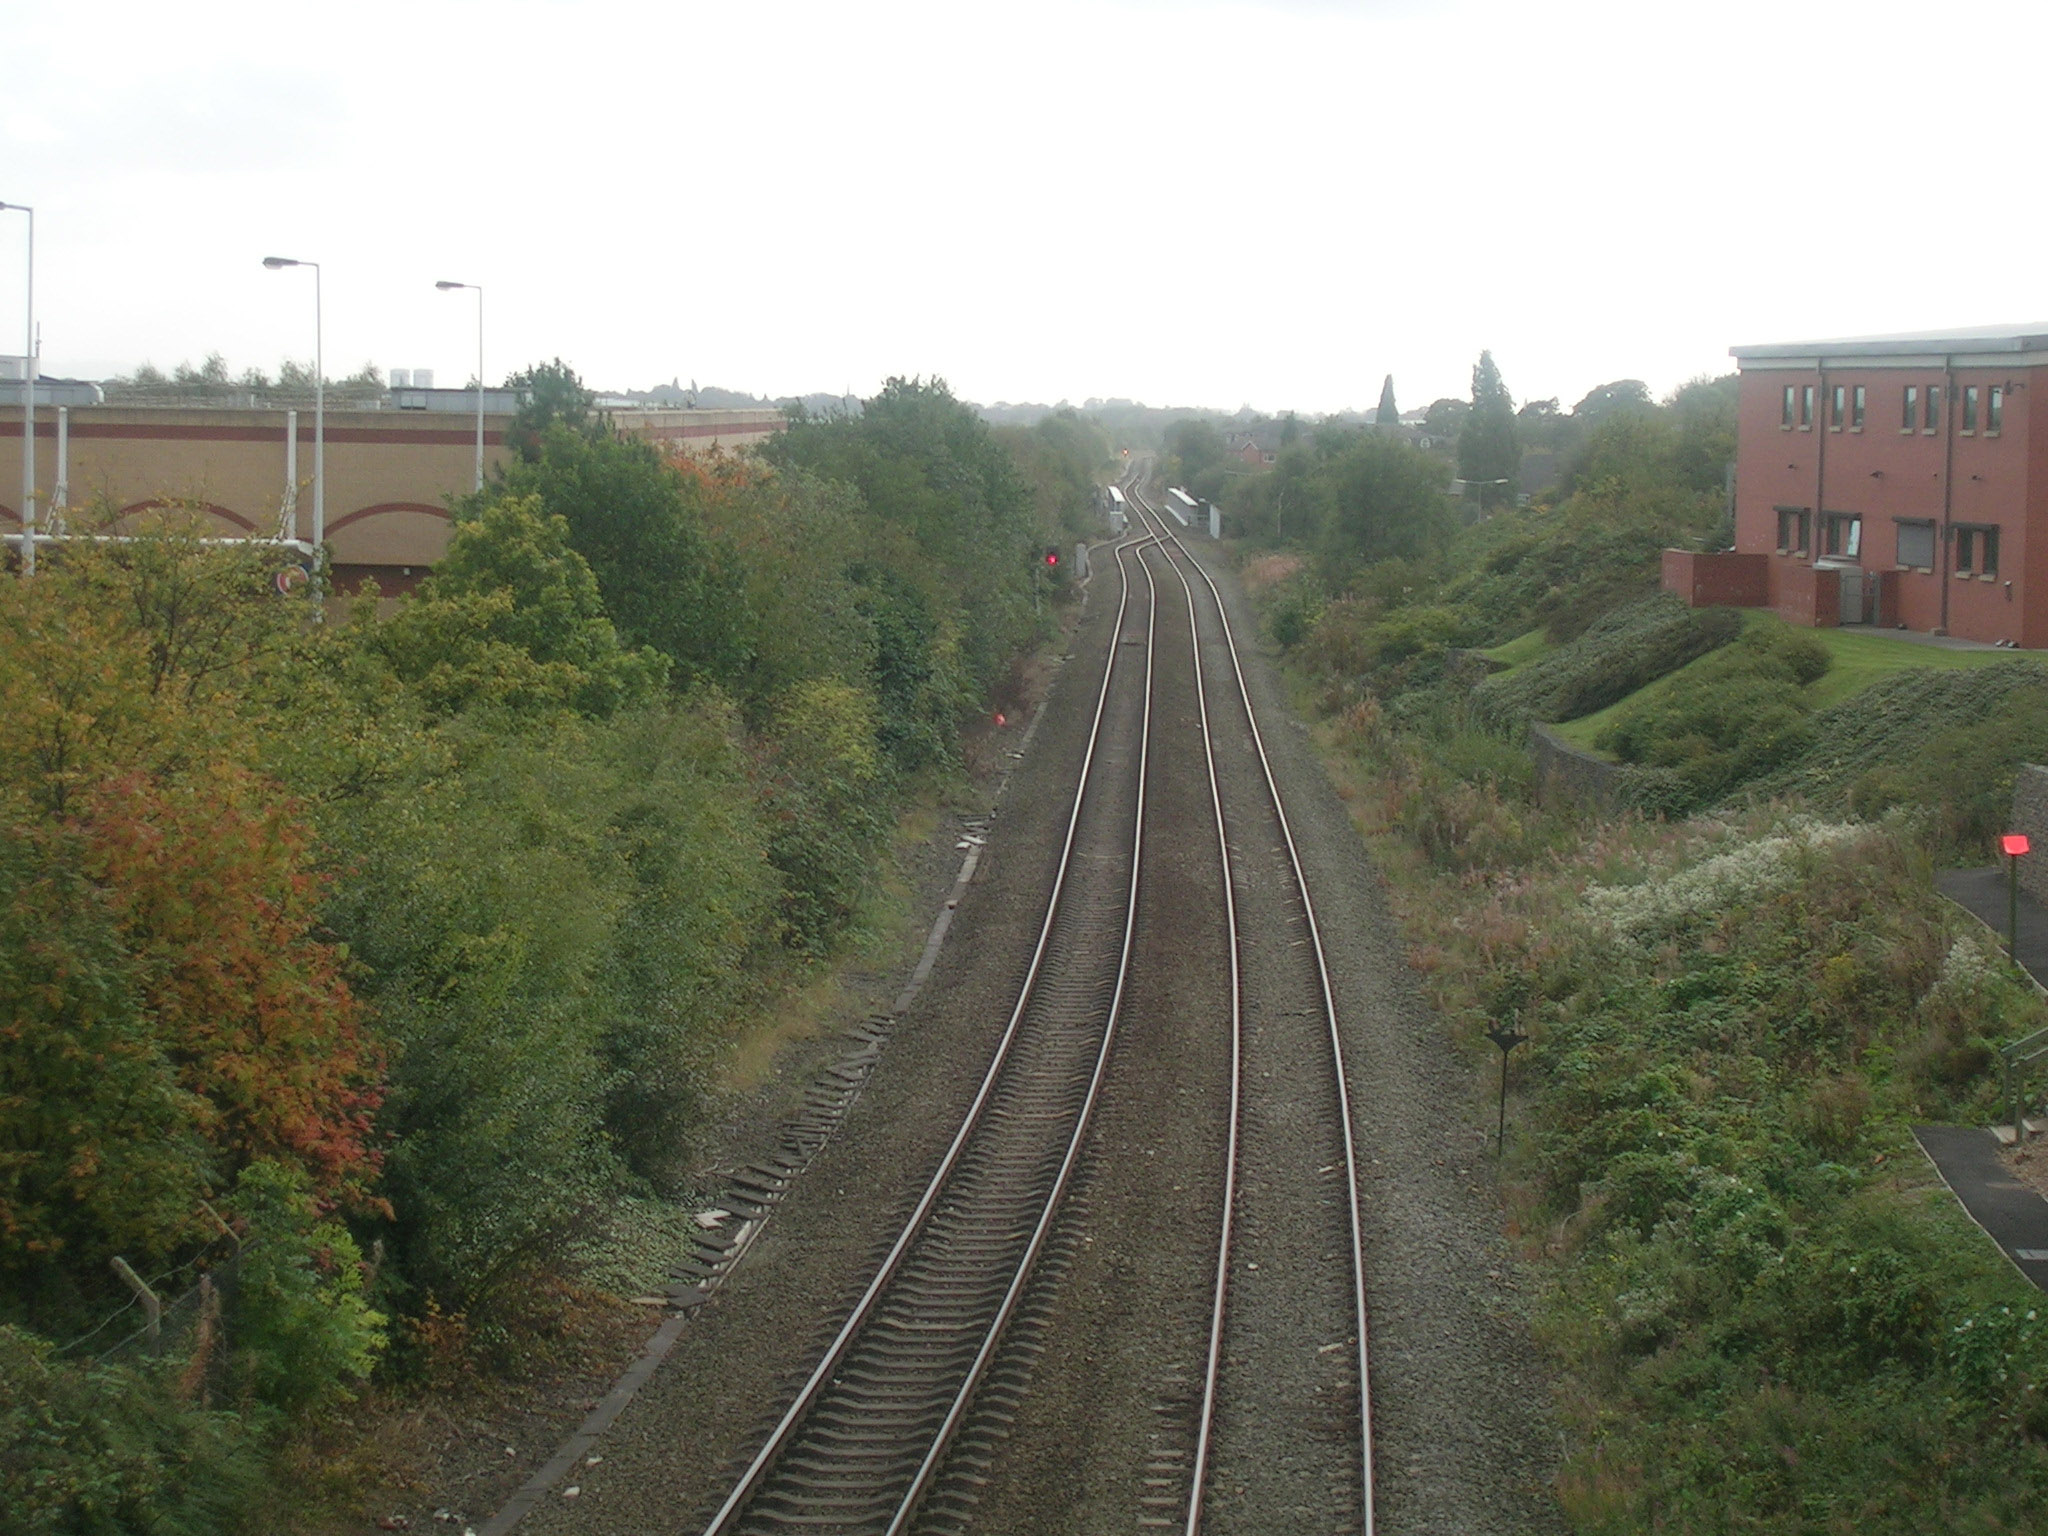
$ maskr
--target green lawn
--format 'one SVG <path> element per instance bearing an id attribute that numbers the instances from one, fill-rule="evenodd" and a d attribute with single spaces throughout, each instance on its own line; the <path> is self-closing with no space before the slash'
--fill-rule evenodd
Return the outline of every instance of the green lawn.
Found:
<path id="1" fill-rule="evenodd" d="M 1543 629 L 1538 628 L 1497 646 L 1483 650 L 1482 654 L 1495 661 L 1503 663 L 1510 670 L 1554 649 L 1545 638 Z"/>
<path id="2" fill-rule="evenodd" d="M 1814 629 L 1834 659 L 1829 672 L 1807 688 L 1806 695 L 1816 709 L 1826 708 L 1858 693 L 1885 676 L 1912 668 L 1958 669 L 1987 666 L 2019 656 L 2048 659 L 2048 652 L 1991 649 L 1955 650 L 1906 639 L 1892 633 L 1863 627 Z M 1704 657 L 1608 708 L 1554 727 L 1560 737 L 1583 749 L 1592 750 L 1593 741 L 1610 718 L 1641 700 L 1653 697 L 1702 661 Z M 1521 647 L 1532 637 L 1524 636 L 1488 655 Z"/>

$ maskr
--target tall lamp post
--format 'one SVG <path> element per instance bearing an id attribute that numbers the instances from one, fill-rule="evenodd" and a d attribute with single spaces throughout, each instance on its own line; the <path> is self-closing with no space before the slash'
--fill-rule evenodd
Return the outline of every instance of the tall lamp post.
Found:
<path id="1" fill-rule="evenodd" d="M 272 256 L 263 258 L 263 267 L 273 270 L 295 267 L 309 267 L 314 271 L 316 298 L 315 417 L 313 524 L 312 535 L 315 578 L 311 585 L 316 603 L 322 594 L 318 572 L 324 540 L 324 369 L 321 274 L 319 262 Z"/>
<path id="2" fill-rule="evenodd" d="M 470 289 L 477 294 L 477 386 L 475 491 L 482 492 L 484 478 L 484 387 L 483 306 L 484 291 L 482 285 L 444 280 L 435 282 L 436 289 L 443 291 Z"/>
<path id="3" fill-rule="evenodd" d="M 23 416 L 22 570 L 25 575 L 33 575 L 35 567 L 35 488 L 34 387 L 37 370 L 33 296 L 33 266 L 34 244 L 32 207 L 0 202 L 0 211 L 22 211 L 28 219 L 26 334 L 22 396 Z"/>

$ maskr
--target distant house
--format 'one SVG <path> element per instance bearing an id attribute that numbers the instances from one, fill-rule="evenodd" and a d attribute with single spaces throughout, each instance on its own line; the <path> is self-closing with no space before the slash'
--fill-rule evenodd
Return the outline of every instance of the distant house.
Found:
<path id="1" fill-rule="evenodd" d="M 2028 404 L 2037 371 L 2048 386 L 2048 323 L 1734 347 L 1740 372 L 1734 550 L 1723 554 L 1666 553 L 1663 583 L 1690 602 L 1769 607 L 1793 622 L 1812 625 L 1872 623 L 2030 648 L 2048 647 L 2048 473 L 2048 421 L 2036 437 Z"/>
<path id="2" fill-rule="evenodd" d="M 1278 429 L 1257 428 L 1226 433 L 1225 450 L 1228 455 L 1253 468 L 1270 466 L 1276 463 L 1280 444 Z"/>

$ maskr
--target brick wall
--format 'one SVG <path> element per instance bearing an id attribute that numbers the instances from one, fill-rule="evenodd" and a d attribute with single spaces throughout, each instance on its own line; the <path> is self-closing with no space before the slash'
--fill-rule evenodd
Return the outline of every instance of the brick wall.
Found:
<path id="1" fill-rule="evenodd" d="M 1768 605 L 1768 558 L 1762 554 L 1704 553 L 1666 549 L 1662 554 L 1662 588 L 1675 594 L 1690 607 L 1716 606 L 1761 607 Z"/>
<path id="2" fill-rule="evenodd" d="M 1805 627 L 1836 627 L 1839 623 L 1839 574 L 1833 570 L 1799 564 L 1781 563 L 1777 571 L 1777 591 L 1773 608 L 1786 622 Z"/>

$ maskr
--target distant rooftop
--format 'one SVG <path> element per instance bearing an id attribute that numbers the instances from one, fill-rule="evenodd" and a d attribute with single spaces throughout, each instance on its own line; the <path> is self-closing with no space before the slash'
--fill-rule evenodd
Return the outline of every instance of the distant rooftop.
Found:
<path id="1" fill-rule="evenodd" d="M 1844 357 L 1952 353 L 2019 353 L 2048 351 L 2048 321 L 1766 344 L 1732 346 L 1729 353 L 1738 360 L 1761 360 L 1815 357 Z"/>

